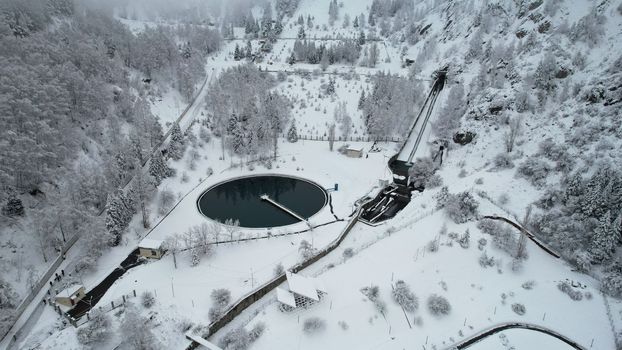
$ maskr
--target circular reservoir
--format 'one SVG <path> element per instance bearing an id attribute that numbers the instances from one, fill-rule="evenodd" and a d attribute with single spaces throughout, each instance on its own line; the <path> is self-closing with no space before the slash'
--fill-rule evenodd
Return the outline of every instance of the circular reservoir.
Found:
<path id="1" fill-rule="evenodd" d="M 300 219 L 261 197 L 266 194 L 271 200 L 292 211 L 296 214 L 306 219 L 314 215 L 326 205 L 327 201 L 326 191 L 318 185 L 310 181 L 293 177 L 277 175 L 258 175 L 235 179 L 217 184 L 209 188 L 199 196 L 197 203 L 198 209 L 204 216 L 220 222 L 224 222 L 229 219 L 238 220 L 241 227 L 252 228 L 260 228 L 284 226 L 300 222 Z"/>

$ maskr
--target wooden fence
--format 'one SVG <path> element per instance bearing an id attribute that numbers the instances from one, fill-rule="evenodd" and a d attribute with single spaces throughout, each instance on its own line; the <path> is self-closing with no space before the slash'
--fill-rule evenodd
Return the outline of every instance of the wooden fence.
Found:
<path id="1" fill-rule="evenodd" d="M 389 136 L 382 137 L 362 136 L 352 136 L 345 138 L 340 136 L 336 137 L 334 141 L 339 141 L 348 142 L 346 141 L 355 142 L 390 142 L 399 143 L 405 141 L 401 137 Z M 320 141 L 329 141 L 328 136 L 310 135 L 299 135 L 298 138 L 299 140 Z"/>

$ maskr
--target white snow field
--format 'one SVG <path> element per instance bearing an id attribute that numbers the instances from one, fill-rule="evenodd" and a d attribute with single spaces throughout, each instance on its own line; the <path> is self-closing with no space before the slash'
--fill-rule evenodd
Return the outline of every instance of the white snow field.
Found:
<path id="1" fill-rule="evenodd" d="M 230 290 L 233 303 L 273 277 L 278 264 L 288 269 L 302 260 L 298 247 L 304 239 L 320 250 L 334 240 L 345 227 L 357 200 L 380 191 L 380 180 L 392 180 L 387 160 L 395 155 L 402 143 L 379 142 L 380 152 L 369 152 L 373 142 L 337 141 L 332 152 L 327 141 L 310 141 L 302 138 L 327 138 L 328 126 L 334 122 L 333 111 L 343 101 L 352 120 L 352 138 L 368 137 L 363 114 L 356 106 L 361 92 L 370 93 L 373 75 L 381 70 L 407 77 L 412 72 L 400 66 L 403 45 L 406 57 L 418 58 L 412 77 L 423 82 L 422 96 L 429 92 L 432 72 L 450 63 L 452 76 L 437 99 L 429 125 L 418 125 L 414 133 L 426 127 L 414 159 L 430 155 L 436 137 L 431 127 L 454 84 L 467 86 L 478 76 L 479 64 L 465 61 L 472 21 L 455 20 L 445 33 L 443 6 L 437 1 L 417 1 L 421 24 L 432 24 L 427 35 L 436 41 L 433 51 L 426 45 L 427 39 L 408 46 L 394 36 L 381 41 L 380 60 L 375 68 L 334 64 L 323 73 L 318 64 L 287 64 L 298 31 L 297 16 L 314 17 L 315 28 L 307 30 L 307 39 L 342 36 L 355 37 L 359 30 L 341 27 L 342 15 L 332 28 L 321 29 L 328 21 L 328 1 L 302 0 L 274 47 L 259 67 L 274 73 L 287 72 L 274 88 L 292 100 L 292 117 L 301 139 L 294 144 L 279 138 L 278 157 L 270 169 L 259 164 L 240 166 L 240 159 L 222 155 L 220 138 L 212 135 L 209 143 L 199 139 L 199 122 L 190 129 L 198 139 L 180 161 L 168 161 L 178 175 L 164 180 L 158 189 L 173 191 L 177 205 L 167 215 L 160 214 L 157 195 L 148 208 L 153 229 L 143 230 L 139 217 L 135 216 L 120 246 L 110 249 L 99 259 L 96 271 L 80 278 L 88 291 L 106 277 L 144 238 L 164 240 L 198 225 L 214 223 L 199 213 L 196 202 L 201 193 L 214 184 L 246 175 L 275 174 L 304 177 L 327 189 L 339 184 L 339 191 L 330 192 L 333 213 L 328 204 L 308 221 L 315 226 L 343 219 L 302 233 L 270 237 L 308 229 L 304 222 L 279 228 L 223 230 L 221 240 L 258 238 L 250 241 L 219 244 L 194 267 L 188 251 L 176 254 L 177 266 L 171 253 L 128 270 L 105 294 L 97 306 L 107 305 L 131 293 L 152 292 L 157 302 L 149 309 L 140 306 L 140 298 L 129 299 L 139 310 L 162 349 L 186 349 L 190 344 L 184 333 L 193 328 L 201 336 L 210 322 L 207 311 L 213 306 L 210 292 L 221 287 Z M 338 248 L 299 274 L 316 278 L 324 284 L 328 294 L 315 306 L 282 313 L 273 290 L 208 339 L 216 345 L 231 330 L 265 324 L 265 332 L 248 347 L 253 350 L 294 349 L 424 349 L 444 349 L 496 324 L 519 322 L 545 327 L 568 337 L 586 349 L 616 349 L 615 334 L 622 329 L 622 301 L 602 295 L 598 279 L 578 271 L 562 259 L 556 259 L 528 240 L 526 260 L 516 267 L 510 254 L 494 245 L 492 236 L 480 231 L 475 220 L 456 225 L 442 209 L 437 209 L 435 197 L 441 190 L 437 187 L 414 193 L 411 202 L 393 218 L 375 227 L 358 222 Z M 438 173 L 451 194 L 469 190 L 479 203 L 479 215 L 498 215 L 519 221 L 528 206 L 559 181 L 560 175 L 552 173 L 540 188 L 526 180 L 515 176 L 516 169 L 496 169 L 491 159 L 502 151 L 505 137 L 497 122 L 462 118 L 461 129 L 477 131 L 476 139 L 467 146 L 452 145 Z M 572 118 L 551 118 L 575 113 L 583 107 L 578 101 L 562 105 L 540 107 L 530 115 L 517 142 L 516 160 L 538 153 L 538 143 L 548 136 L 563 142 L 574 126 Z M 66 325 L 50 308 L 46 308 L 15 347 L 19 349 L 82 349 L 75 327 Z M 622 21 L 609 2 L 603 42 L 593 48 L 582 42 L 556 44 L 585 52 L 587 70 L 577 72 L 573 82 L 581 85 L 619 56 Z M 513 349 L 571 350 L 567 344 L 541 333 L 520 329 L 499 332 L 467 348 L 472 350 Z M 245 46 L 246 39 L 227 40 L 220 51 L 207 59 L 208 82 L 214 81 L 222 70 L 245 62 L 232 60 L 235 45 Z M 177 92 L 169 89 L 160 100 L 152 101 L 152 111 L 165 125 L 174 121 L 187 106 Z M 560 1 L 562 7 L 550 19 L 556 27 L 576 21 L 592 10 L 592 1 Z M 404 311 L 392 298 L 392 290 L 398 280 L 404 281 L 419 299 L 415 312 Z M 367 15 L 372 1 L 344 0 L 340 14 Z M 435 294 L 446 298 L 451 306 L 447 315 L 435 315 L 428 307 L 428 298 Z M 517 60 L 516 71 L 533 71 L 544 53 L 536 52 Z M 185 123 L 203 118 L 207 85 Z M 346 144 L 364 149 L 363 158 L 349 158 L 335 150 Z M 509 21 L 508 34 L 521 29 L 535 30 L 536 25 L 527 19 Z M 583 299 L 575 301 L 558 289 L 559 282 L 570 282 Z M 123 340 L 117 331 L 95 349 L 116 349 Z M 360 291 L 363 287 L 378 286 L 381 309 Z M 304 321 L 316 317 L 326 326 L 314 333 L 304 329 Z M 320 92 L 331 77 L 336 80 L 336 95 L 326 98 Z M 622 159 L 621 142 L 617 138 L 607 150 L 613 159 Z M 114 329 L 120 324 L 125 307 L 110 312 Z M 123 20 L 138 33 L 148 21 Z M 413 138 L 407 140 L 401 160 L 412 151 Z M 496 89 L 497 95 L 515 95 L 510 87 Z M 70 270 L 77 254 L 70 251 L 65 269 Z M 484 253 L 494 264 L 486 268 L 479 262 Z M 470 239 L 464 248 L 457 240 L 468 231 Z M 200 155 L 191 167 L 191 149 Z M 570 151 L 579 160 L 582 151 L 574 147 Z M 394 137 L 404 138 L 409 130 L 399 130 Z M 16 231 L 13 244 L 21 244 Z M 518 114 L 508 109 L 506 118 Z M 16 284 L 26 291 L 25 281 Z M 243 33 L 243 28 L 235 28 L 236 35 Z M 483 6 L 479 0 L 472 6 Z"/>
<path id="2" fill-rule="evenodd" d="M 572 339 L 587 348 L 594 339 L 594 349 L 612 349 L 614 344 L 602 297 L 598 290 L 598 282 L 584 275 L 572 272 L 569 266 L 545 253 L 532 243 L 528 244 L 528 259 L 519 272 L 512 272 L 511 258 L 504 252 L 492 247 L 490 236 L 480 233 L 473 223 L 458 225 L 448 223 L 442 210 L 417 221 L 418 216 L 430 213 L 430 207 L 422 207 L 432 199 L 427 194 L 415 200 L 387 224 L 372 228 L 361 224 L 353 230 L 339 248 L 319 263 L 302 272 L 319 278 L 326 286 L 328 294 L 320 304 L 305 310 L 288 313 L 279 312 L 276 304 L 270 304 L 249 314 L 259 313 L 249 321 L 249 329 L 255 322 L 264 322 L 268 327 L 264 335 L 253 345 L 253 349 L 339 349 L 348 348 L 371 349 L 400 349 L 429 344 L 425 347 L 442 349 L 478 331 L 495 324 L 506 322 L 526 322 L 548 327 Z M 405 280 L 419 299 L 419 309 L 413 313 L 405 313 L 391 298 L 391 286 L 398 280 Z M 581 283 L 593 297 L 575 302 L 558 290 L 557 283 L 567 279 Z M 427 310 L 426 301 L 431 294 L 444 295 L 452 306 L 448 316 L 434 316 Z M 373 285 L 380 286 L 380 298 L 388 305 L 383 317 L 372 304 L 360 291 L 361 288 Z M 325 332 L 309 335 L 303 331 L 302 322 L 309 317 L 317 317 L 326 320 Z M 477 247 L 480 237 L 488 240 L 485 250 L 489 256 L 497 259 L 500 267 L 482 268 L 478 261 L 482 253 Z M 460 235 L 468 229 L 471 234 L 470 248 L 464 250 L 450 235 L 453 231 Z M 511 306 L 516 303 L 524 304 L 527 312 L 521 316 L 513 312 Z M 440 240 L 439 252 L 429 252 L 426 245 L 436 239 Z M 497 213 L 499 209 L 489 204 L 480 208 L 482 214 Z M 352 248 L 357 254 L 345 261 L 342 254 L 345 248 Z M 245 325 L 250 316 L 246 314 L 229 327 Z M 449 234 L 439 235 L 440 225 L 446 221 Z M 520 285 L 533 280 L 533 288 L 528 290 Z M 215 335 L 215 339 L 224 334 L 224 330 Z M 341 327 L 340 322 L 347 324 L 347 330 Z"/>

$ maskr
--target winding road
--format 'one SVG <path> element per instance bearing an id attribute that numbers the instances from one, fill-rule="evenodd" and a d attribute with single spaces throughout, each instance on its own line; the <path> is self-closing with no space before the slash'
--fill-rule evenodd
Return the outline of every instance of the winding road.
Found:
<path id="1" fill-rule="evenodd" d="M 459 350 L 468 348 L 480 341 L 499 332 L 510 329 L 525 329 L 543 333 L 558 339 L 577 350 L 585 350 L 587 349 L 574 341 L 555 331 L 542 326 L 526 323 L 520 323 L 505 323 L 493 326 L 476 334 L 449 347 L 446 349 L 449 350 L 457 349 Z"/>

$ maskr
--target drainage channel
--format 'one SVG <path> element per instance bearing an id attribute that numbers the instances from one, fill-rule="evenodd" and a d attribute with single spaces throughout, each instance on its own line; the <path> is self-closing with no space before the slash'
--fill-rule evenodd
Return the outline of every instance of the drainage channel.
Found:
<path id="1" fill-rule="evenodd" d="M 92 289 L 78 302 L 74 308 L 66 313 L 75 319 L 81 318 L 97 304 L 106 292 L 126 271 L 141 264 L 141 260 L 139 260 L 139 250 L 135 249 L 121 263 L 119 267 L 115 268 L 108 276 Z"/>

